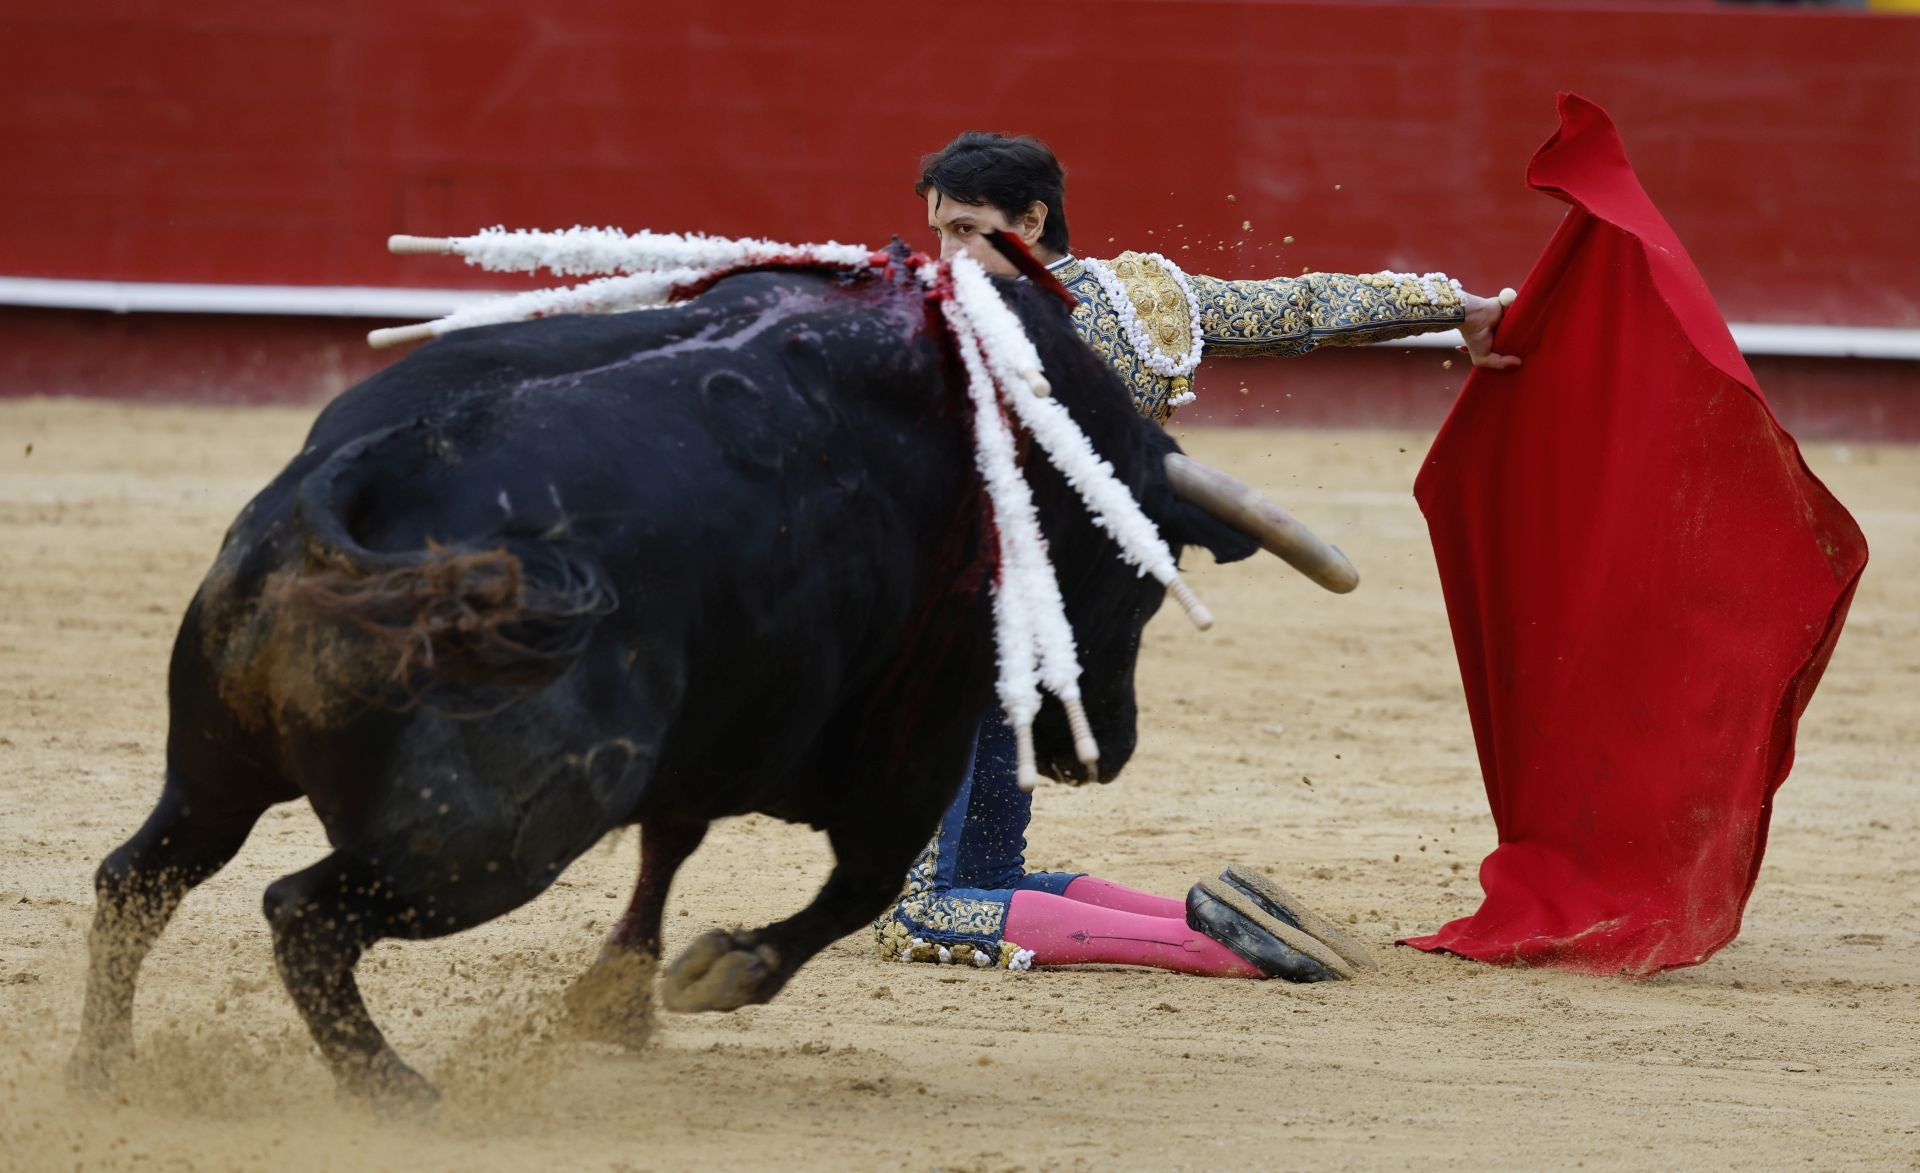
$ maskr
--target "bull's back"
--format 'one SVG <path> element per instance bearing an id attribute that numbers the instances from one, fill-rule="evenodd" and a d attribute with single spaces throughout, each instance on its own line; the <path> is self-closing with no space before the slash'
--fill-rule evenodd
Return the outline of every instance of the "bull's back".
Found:
<path id="1" fill-rule="evenodd" d="M 596 640 L 652 680 L 647 693 L 692 718 L 676 741 L 714 769 L 765 772 L 806 753 L 805 740 L 853 690 L 886 672 L 972 485 L 969 450 L 935 350 L 896 307 L 850 302 L 825 283 L 759 274 L 725 283 L 685 308 L 605 317 L 552 319 L 473 331 L 432 344 L 339 398 L 317 421 L 307 448 L 244 514 L 198 598 L 199 656 L 232 718 L 247 729 L 279 731 L 365 719 L 364 690 L 392 649 L 292 605 L 287 588 L 312 570 L 292 503 L 302 483 L 346 447 L 392 429 L 418 438 L 388 445 L 364 491 L 345 506 L 352 541 L 378 554 L 562 543 L 602 576 L 615 606 L 597 619 Z M 761 743 L 736 736 L 742 719 L 778 711 L 780 738 Z"/>

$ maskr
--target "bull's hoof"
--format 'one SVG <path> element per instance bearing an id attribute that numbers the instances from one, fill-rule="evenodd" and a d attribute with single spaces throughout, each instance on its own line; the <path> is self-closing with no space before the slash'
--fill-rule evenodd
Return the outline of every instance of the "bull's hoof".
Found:
<path id="1" fill-rule="evenodd" d="M 565 1031 L 571 1038 L 617 1045 L 638 1051 L 649 1041 L 653 1028 L 652 986 L 657 962 L 652 955 L 608 950 L 564 992 Z"/>
<path id="2" fill-rule="evenodd" d="M 777 992 L 780 982 L 778 953 L 769 945 L 752 946 L 724 931 L 717 930 L 702 935 L 673 962 L 663 976 L 660 989 L 663 1006 L 675 1012 L 730 1011 L 746 1005 L 768 1001 Z"/>
<path id="3" fill-rule="evenodd" d="M 398 1058 L 390 1049 L 376 1055 L 343 1063 L 335 1069 L 337 1093 L 342 1101 L 379 1110 L 386 1113 L 405 1114 L 420 1112 L 433 1107 L 440 1098 L 440 1093 L 428 1080 Z"/>

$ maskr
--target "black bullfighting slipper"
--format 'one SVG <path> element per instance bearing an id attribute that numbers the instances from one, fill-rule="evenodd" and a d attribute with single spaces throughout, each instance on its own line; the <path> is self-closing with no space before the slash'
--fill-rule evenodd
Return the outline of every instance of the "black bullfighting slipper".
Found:
<path id="1" fill-rule="evenodd" d="M 1307 933 L 1326 945 L 1353 968 L 1373 968 L 1377 964 L 1367 949 L 1326 918 L 1310 909 L 1294 895 L 1268 877 L 1249 868 L 1233 865 L 1221 873 L 1220 879 L 1240 892 L 1268 914 Z"/>
<path id="2" fill-rule="evenodd" d="M 1295 982 L 1313 982 L 1353 977 L 1352 969 L 1326 946 L 1299 929 L 1265 913 L 1237 889 L 1218 881 L 1204 880 L 1192 886 L 1186 898 L 1186 919 L 1188 927 L 1218 942 L 1268 976 Z"/>

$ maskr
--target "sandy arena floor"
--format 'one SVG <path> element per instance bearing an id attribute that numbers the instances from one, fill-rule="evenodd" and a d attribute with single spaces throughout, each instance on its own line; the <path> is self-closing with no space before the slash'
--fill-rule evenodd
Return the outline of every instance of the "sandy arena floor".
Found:
<path id="1" fill-rule="evenodd" d="M 310 410 L 189 410 L 32 400 L 0 403 L 0 1163 L 7 1170 L 77 1169 L 1349 1168 L 1466 1165 L 1520 1168 L 1913 1168 L 1920 1152 L 1920 448 L 1818 445 L 1808 457 L 1864 525 L 1875 554 L 1832 667 L 1808 714 L 1743 937 L 1706 965 L 1639 984 L 1489 967 L 1392 948 L 1392 939 L 1472 910 L 1477 862 L 1493 843 L 1424 527 L 1408 492 L 1427 437 L 1381 432 L 1194 432 L 1188 446 L 1268 489 L 1355 556 L 1367 584 L 1348 599 L 1321 594 L 1270 560 L 1193 574 L 1221 623 L 1204 637 L 1163 611 L 1142 657 L 1142 749 L 1115 786 L 1040 791 L 1031 863 L 1084 870 L 1174 895 L 1231 859 L 1272 870 L 1383 954 L 1382 970 L 1353 983 L 1301 988 L 1114 969 L 1017 975 L 879 963 L 863 936 L 838 943 L 771 1004 L 727 1016 L 669 1017 L 645 1055 L 547 1038 L 553 1001 L 623 905 L 637 854 L 632 835 L 594 849 L 546 896 L 513 916 L 443 942 L 378 945 L 360 969 L 371 1006 L 397 1046 L 448 1093 L 435 1116 L 393 1121 L 340 1105 L 274 974 L 259 895 L 266 884 L 325 853 L 320 827 L 303 804 L 270 811 L 237 861 L 192 896 L 146 966 L 135 1029 L 140 1056 L 116 1103 L 69 1098 L 59 1072 L 77 1030 L 92 868 L 143 819 L 160 784 L 166 656 L 177 619 L 236 509 L 298 447 Z M 719 828 L 683 873 L 668 923 L 670 951 L 707 926 L 784 917 L 825 874 L 825 845 L 806 831 L 752 818 Z"/>

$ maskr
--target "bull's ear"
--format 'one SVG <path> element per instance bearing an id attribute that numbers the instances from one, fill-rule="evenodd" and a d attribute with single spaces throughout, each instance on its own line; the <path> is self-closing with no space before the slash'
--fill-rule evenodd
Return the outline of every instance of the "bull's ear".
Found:
<path id="1" fill-rule="evenodd" d="M 1218 563 L 1230 563 L 1245 559 L 1262 548 L 1258 538 L 1214 517 L 1202 509 L 1178 497 L 1162 476 L 1156 479 L 1147 511 L 1159 528 L 1164 540 L 1176 548 L 1198 546 L 1206 548 Z"/>

